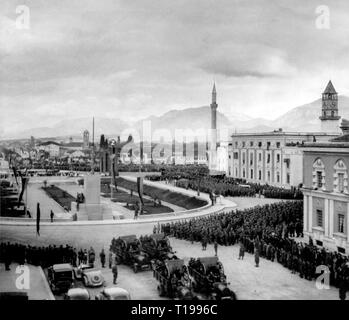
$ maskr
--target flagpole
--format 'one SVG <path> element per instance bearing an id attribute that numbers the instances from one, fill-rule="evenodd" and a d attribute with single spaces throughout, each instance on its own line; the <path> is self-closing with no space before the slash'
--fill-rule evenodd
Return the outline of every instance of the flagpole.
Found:
<path id="1" fill-rule="evenodd" d="M 29 177 L 27 175 L 26 178 L 26 186 L 25 193 L 26 191 L 25 200 L 25 217 L 27 214 L 27 199 L 28 201 L 27 193 L 29 181 Z"/>

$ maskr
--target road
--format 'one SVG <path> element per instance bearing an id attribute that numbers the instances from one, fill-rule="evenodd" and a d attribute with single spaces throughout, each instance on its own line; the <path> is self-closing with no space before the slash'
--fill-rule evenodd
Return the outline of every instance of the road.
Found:
<path id="1" fill-rule="evenodd" d="M 219 257 L 224 266 L 227 277 L 231 284 L 231 288 L 235 291 L 239 299 L 338 299 L 338 290 L 332 288 L 328 290 L 318 290 L 315 285 L 315 281 L 309 281 L 302 279 L 277 263 L 261 259 L 260 268 L 254 268 L 254 259 L 252 255 L 246 254 L 244 261 L 237 260 L 239 246 L 219 247 Z M 55 227 L 54 224 L 41 227 L 41 237 L 36 236 L 35 227 L 0 225 L 1 240 L 26 243 L 33 245 L 64 244 L 70 244 L 79 249 L 93 246 L 97 253 L 103 248 L 108 251 L 111 239 L 122 235 L 133 234 L 138 236 L 151 233 L 153 229 L 153 223 L 148 223 L 124 225 L 96 225 Z M 150 271 L 146 271 L 134 274 L 130 267 L 120 266 L 119 271 L 119 285 L 130 291 L 133 298 L 146 299 L 159 299 L 156 289 L 157 284 Z M 186 241 L 171 238 L 171 244 L 179 257 L 187 260 L 191 257 L 198 257 L 213 254 L 213 247 L 206 251 L 202 251 L 199 243 L 192 244 Z M 271 199 L 247 198 L 234 198 L 230 199 L 237 203 L 239 209 L 241 209 L 278 201 Z M 110 270 L 103 270 L 108 286 L 112 283 Z M 93 297 L 100 289 L 92 289 Z"/>

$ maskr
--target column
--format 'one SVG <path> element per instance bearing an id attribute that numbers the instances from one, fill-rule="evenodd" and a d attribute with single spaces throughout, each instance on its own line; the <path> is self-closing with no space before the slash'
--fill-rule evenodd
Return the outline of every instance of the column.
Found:
<path id="1" fill-rule="evenodd" d="M 303 230 L 306 231 L 308 230 L 308 196 L 304 195 L 303 210 Z"/>
<path id="2" fill-rule="evenodd" d="M 334 228 L 334 202 L 331 198 L 329 201 L 329 237 L 333 238 Z"/>
<path id="3" fill-rule="evenodd" d="M 349 203 L 347 203 L 347 209 L 346 224 L 347 222 L 346 231 L 346 241 L 349 242 L 349 236 L 348 238 L 349 230 Z"/>
<path id="4" fill-rule="evenodd" d="M 330 232 L 329 223 L 330 218 L 329 211 L 329 200 L 327 199 L 325 199 L 324 204 L 324 233 L 326 237 L 328 237 Z"/>
<path id="5" fill-rule="evenodd" d="M 309 201 L 308 220 L 309 218 L 308 223 L 309 221 L 308 228 L 308 232 L 312 232 L 313 220 L 313 210 L 312 195 L 310 195 L 308 199 Z"/>

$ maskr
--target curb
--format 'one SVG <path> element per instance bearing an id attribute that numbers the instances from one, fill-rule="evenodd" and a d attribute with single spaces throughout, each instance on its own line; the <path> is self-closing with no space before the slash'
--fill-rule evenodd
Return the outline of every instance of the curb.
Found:
<path id="1" fill-rule="evenodd" d="M 56 300 L 51 290 L 47 281 L 47 279 L 43 270 L 41 266 L 39 266 L 39 271 L 41 275 L 42 276 L 44 281 L 44 285 L 49 295 L 49 300 Z"/>

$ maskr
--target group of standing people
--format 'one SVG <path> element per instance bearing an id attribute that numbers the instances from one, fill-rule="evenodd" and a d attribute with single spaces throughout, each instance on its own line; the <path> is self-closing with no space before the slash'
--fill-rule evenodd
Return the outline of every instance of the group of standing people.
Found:
<path id="1" fill-rule="evenodd" d="M 215 247 L 219 245 L 229 245 L 240 244 L 238 259 L 243 260 L 245 253 L 254 254 L 256 267 L 260 267 L 260 257 L 273 261 L 277 261 L 293 273 L 298 273 L 300 277 L 311 281 L 319 276 L 316 272 L 316 267 L 320 265 L 327 266 L 330 273 L 330 284 L 339 288 L 341 300 L 345 296 L 345 292 L 349 289 L 349 261 L 348 257 L 338 252 L 332 252 L 314 245 L 311 239 L 308 244 L 296 241 L 297 237 L 303 237 L 303 227 L 302 223 L 303 205 L 302 201 L 287 201 L 278 203 L 265 205 L 243 210 L 237 210 L 227 213 L 223 213 L 206 217 L 195 218 L 188 221 L 173 222 L 162 225 L 162 231 L 169 235 L 182 239 L 201 242 L 204 251 L 209 243 L 213 243 Z"/>

